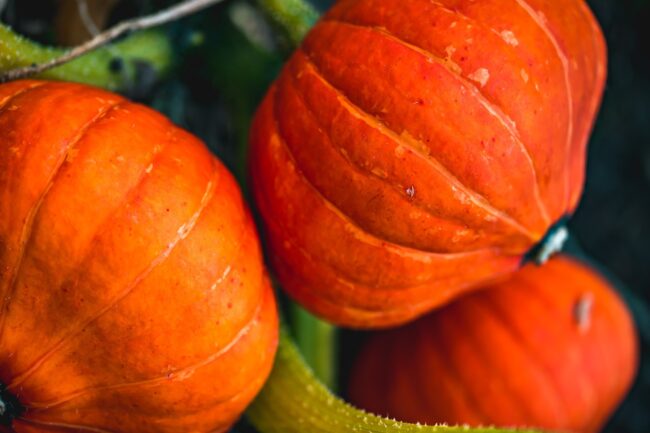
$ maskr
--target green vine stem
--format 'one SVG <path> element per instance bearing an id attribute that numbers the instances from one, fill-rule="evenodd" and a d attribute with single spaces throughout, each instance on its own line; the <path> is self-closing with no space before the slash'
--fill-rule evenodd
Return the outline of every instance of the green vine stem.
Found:
<path id="1" fill-rule="evenodd" d="M 540 431 L 530 429 L 512 430 L 489 427 L 471 428 L 464 426 L 429 426 L 399 422 L 367 413 L 353 407 L 334 395 L 321 383 L 316 378 L 302 358 L 297 348 L 283 329 L 281 333 L 279 346 L 274 368 L 265 386 L 247 412 L 250 421 L 262 433 L 344 433 L 353 432 L 376 433 L 511 433 L 531 433 Z"/>
<path id="2" fill-rule="evenodd" d="M 320 16 L 319 12 L 310 4 L 303 0 L 256 0 L 259 6 L 286 34 L 292 46 L 298 46 L 304 37 Z"/>
<path id="3" fill-rule="evenodd" d="M 38 78 L 73 81 L 97 86 L 113 90 L 123 90 L 136 80 L 139 65 L 145 65 L 151 69 L 156 76 L 163 76 L 171 67 L 173 55 L 171 41 L 162 30 L 147 30 L 134 33 L 121 41 L 95 50 L 79 58 L 39 74 Z M 65 49 L 43 46 L 17 34 L 4 24 L 0 24 L 0 73 L 36 63 L 44 63 L 63 54 Z"/>
<path id="4" fill-rule="evenodd" d="M 319 319 L 295 303 L 291 303 L 291 314 L 292 334 L 303 358 L 312 369 L 317 379 L 321 381 L 329 389 L 334 390 L 336 385 L 336 355 L 337 331 L 336 327 Z"/>

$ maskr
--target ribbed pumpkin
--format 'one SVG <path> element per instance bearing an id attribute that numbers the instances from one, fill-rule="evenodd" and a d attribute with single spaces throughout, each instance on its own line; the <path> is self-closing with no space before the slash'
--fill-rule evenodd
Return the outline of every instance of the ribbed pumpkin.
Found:
<path id="1" fill-rule="evenodd" d="M 260 389 L 271 367 L 277 340 L 277 320 L 274 297 L 264 271 L 256 231 L 234 178 L 200 141 L 151 110 L 104 91 L 75 84 L 22 81 L 0 85 L 0 345 L 1 419 L 6 426 L 0 430 L 22 433 L 62 431 L 113 432 L 224 432 Z"/>
<path id="2" fill-rule="evenodd" d="M 509 426 L 533 426 L 555 431 L 590 433 L 598 430 L 620 402 L 632 383 L 637 365 L 637 342 L 632 320 L 627 309 L 605 280 L 588 267 L 567 257 L 557 257 L 541 268 L 530 265 L 522 269 L 509 281 L 469 295 L 405 327 L 375 335 L 362 350 L 351 375 L 350 396 L 354 403 L 373 412 L 415 422 Z"/>
<path id="3" fill-rule="evenodd" d="M 583 0 L 443 0 L 340 0 L 318 23 L 288 63 L 260 107 L 252 128 L 250 164 L 254 196 L 266 227 L 271 258 L 283 287 L 310 310 L 338 324 L 360 327 L 388 326 L 404 322 L 445 302 L 464 291 L 519 268 L 523 256 L 542 240 L 550 227 L 575 210 L 583 185 L 586 142 L 600 101 L 606 73 L 605 43 L 597 23 Z"/>

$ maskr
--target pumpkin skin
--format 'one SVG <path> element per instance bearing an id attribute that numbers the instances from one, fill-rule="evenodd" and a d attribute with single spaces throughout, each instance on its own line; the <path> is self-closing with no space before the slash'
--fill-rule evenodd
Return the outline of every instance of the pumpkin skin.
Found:
<path id="1" fill-rule="evenodd" d="M 349 393 L 352 402 L 370 411 L 413 422 L 538 427 L 552 431 L 597 432 L 623 398 L 633 381 L 638 363 L 637 339 L 630 313 L 607 282 L 587 266 L 565 256 L 559 256 L 540 268 L 530 265 L 515 274 L 511 280 L 466 296 L 447 306 L 404 327 L 374 335 L 362 349 L 352 371 Z"/>
<path id="2" fill-rule="evenodd" d="M 80 431 L 159 432 L 214 432 L 227 430 L 259 390 L 270 371 L 278 339 L 275 299 L 264 269 L 255 227 L 234 178 L 200 141 L 150 109 L 101 90 L 75 84 L 19 80 L 0 86 L 0 377 L 3 399 L 10 393 L 24 409 L 5 431 L 24 432 Z"/>
<path id="3" fill-rule="evenodd" d="M 606 48 L 599 26 L 583 1 L 467 0 L 341 0 L 325 15 L 290 59 L 258 110 L 251 132 L 250 168 L 254 197 L 266 228 L 271 261 L 285 290 L 309 310 L 337 324 L 354 327 L 382 327 L 406 322 L 468 290 L 519 269 L 523 256 L 542 240 L 551 226 L 574 211 L 583 187 L 586 143 L 601 98 L 606 72 Z"/>

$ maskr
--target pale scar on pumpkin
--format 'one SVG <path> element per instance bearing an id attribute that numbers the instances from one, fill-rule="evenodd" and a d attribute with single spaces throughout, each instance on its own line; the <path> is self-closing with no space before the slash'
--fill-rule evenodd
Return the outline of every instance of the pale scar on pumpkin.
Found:
<path id="1" fill-rule="evenodd" d="M 490 77 L 489 71 L 485 68 L 480 68 L 468 76 L 469 79 L 477 82 L 483 87 L 486 85 Z"/>
<path id="2" fill-rule="evenodd" d="M 405 189 L 406 194 L 409 198 L 413 198 L 415 195 L 415 187 L 412 185 Z"/>
<path id="3" fill-rule="evenodd" d="M 519 42 L 515 35 L 512 31 L 508 30 L 505 30 L 500 33 L 501 38 L 508 44 L 512 46 L 518 46 Z"/>
<path id="4" fill-rule="evenodd" d="M 588 292 L 581 295 L 574 305 L 573 313 L 575 321 L 578 327 L 581 332 L 586 332 L 590 328 L 593 306 L 594 302 L 594 298 L 592 293 Z"/>

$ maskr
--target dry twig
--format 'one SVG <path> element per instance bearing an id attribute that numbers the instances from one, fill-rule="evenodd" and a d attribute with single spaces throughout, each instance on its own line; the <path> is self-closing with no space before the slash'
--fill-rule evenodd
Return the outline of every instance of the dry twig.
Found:
<path id="1" fill-rule="evenodd" d="M 10 70 L 0 75 L 0 83 L 29 76 L 40 73 L 70 61 L 106 44 L 127 33 L 157 26 L 176 20 L 218 3 L 225 0 L 186 0 L 178 4 L 153 14 L 124 21 L 98 34 L 86 42 L 68 51 L 64 54 L 48 62 Z"/>

